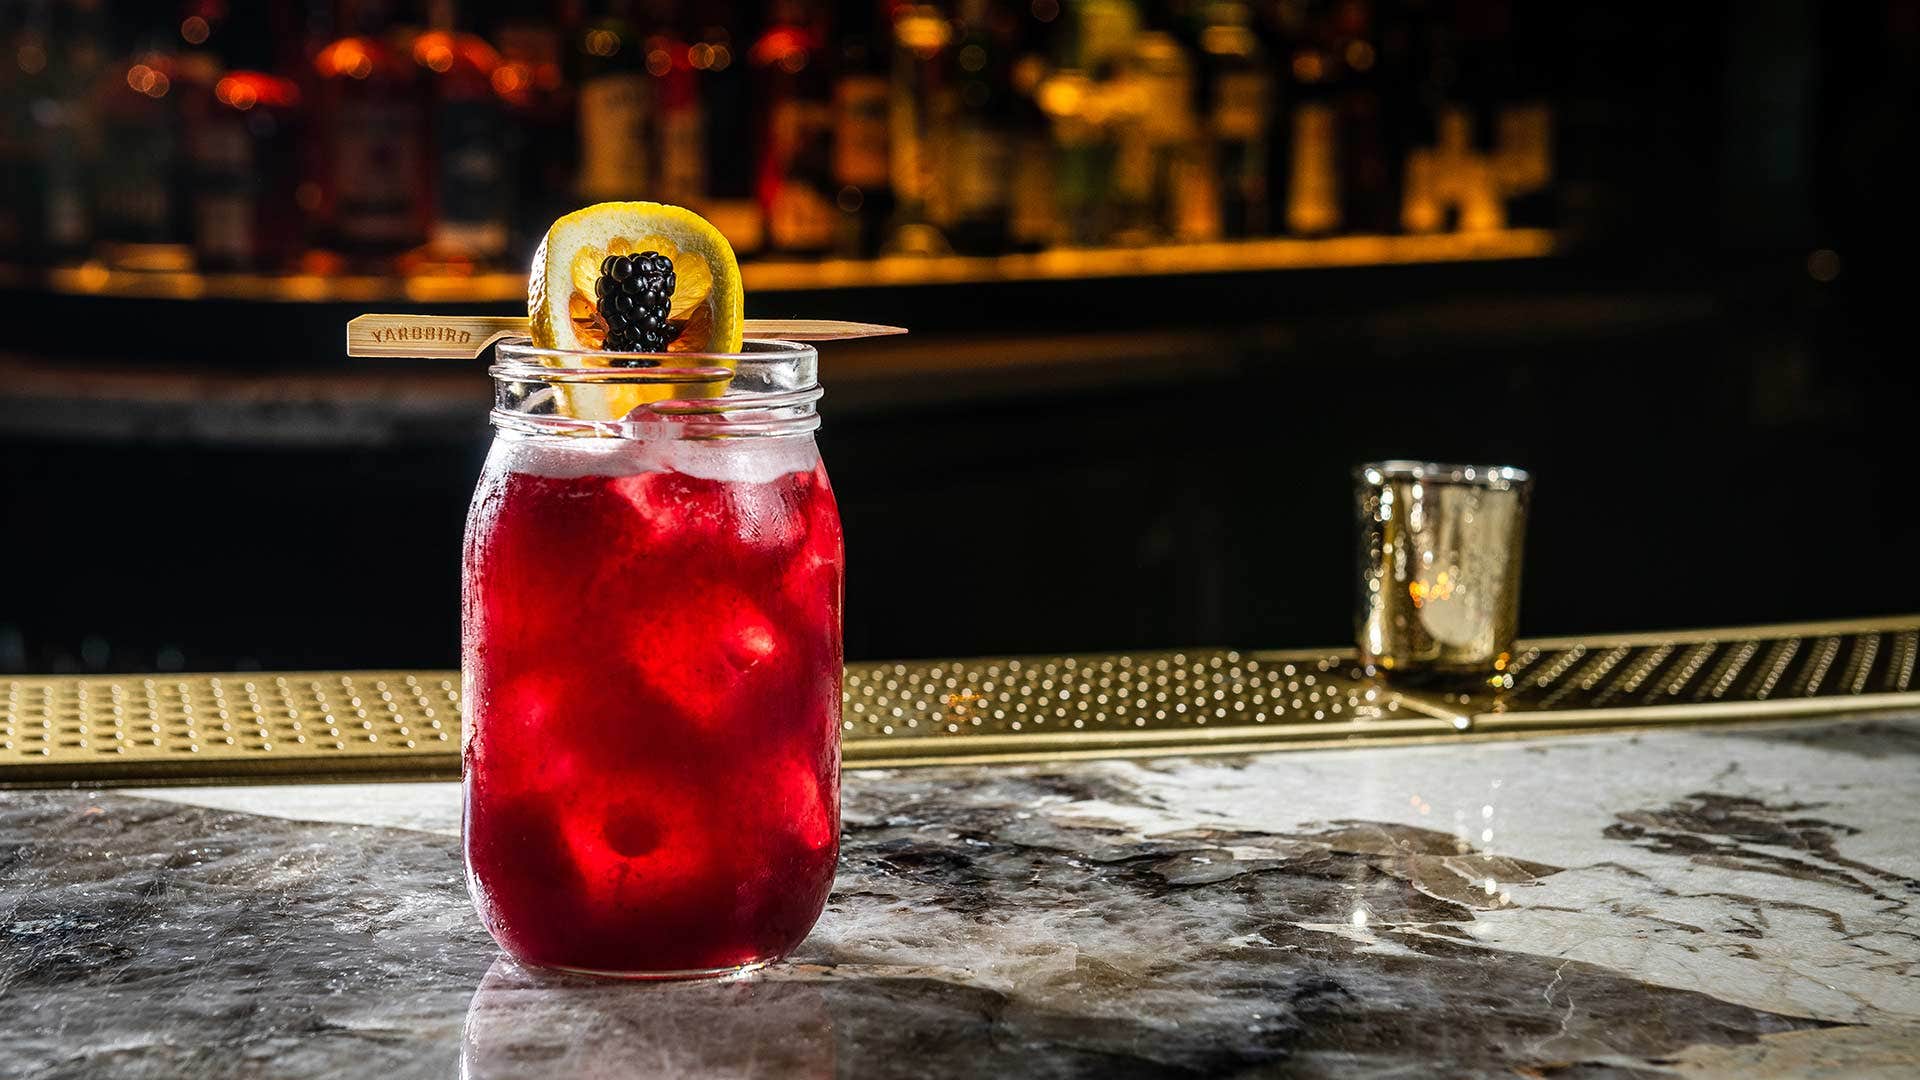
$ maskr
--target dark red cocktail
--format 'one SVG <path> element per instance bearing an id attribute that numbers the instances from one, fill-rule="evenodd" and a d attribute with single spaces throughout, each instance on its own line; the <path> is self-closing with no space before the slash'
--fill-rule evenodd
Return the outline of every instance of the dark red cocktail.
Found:
<path id="1" fill-rule="evenodd" d="M 483 921 L 506 951 L 531 964 L 630 975 L 687 975 L 723 972 L 776 959 L 798 944 L 820 914 L 831 886 L 838 849 L 842 538 L 835 502 L 813 444 L 810 397 L 800 423 L 791 408 L 588 426 L 496 408 L 497 439 L 472 506 L 465 555 L 465 844 L 470 887 Z"/>

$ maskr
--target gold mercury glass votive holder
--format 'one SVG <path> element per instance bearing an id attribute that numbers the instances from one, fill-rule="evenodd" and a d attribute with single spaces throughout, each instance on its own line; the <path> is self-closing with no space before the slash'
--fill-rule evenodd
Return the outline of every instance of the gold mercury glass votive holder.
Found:
<path id="1" fill-rule="evenodd" d="M 1520 468 L 1387 460 L 1360 466 L 1354 472 L 1359 528 L 1360 577 L 1355 635 L 1362 660 L 1369 670 L 1406 684 L 1501 689 L 1512 684 L 1506 672 L 1516 634 L 1523 543 L 1531 486 L 1530 474 Z"/>

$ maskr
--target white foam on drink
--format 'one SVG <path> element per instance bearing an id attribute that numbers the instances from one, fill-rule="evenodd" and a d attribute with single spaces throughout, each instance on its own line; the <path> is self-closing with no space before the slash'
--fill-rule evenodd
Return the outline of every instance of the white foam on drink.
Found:
<path id="1" fill-rule="evenodd" d="M 767 483 L 793 472 L 809 472 L 817 466 L 818 450 L 811 439 L 789 436 L 716 440 L 641 439 L 542 437 L 496 440 L 496 450 L 507 470 L 560 479 L 587 476 L 626 476 L 649 472 L 674 471 L 706 480 L 733 483 Z"/>

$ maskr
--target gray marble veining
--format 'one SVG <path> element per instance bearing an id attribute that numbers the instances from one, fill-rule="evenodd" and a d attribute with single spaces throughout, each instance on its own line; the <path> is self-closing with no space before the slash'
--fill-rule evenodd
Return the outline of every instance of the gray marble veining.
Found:
<path id="1" fill-rule="evenodd" d="M 529 972 L 500 957 L 467 905 L 459 870 L 457 788 L 446 784 L 0 793 L 0 1075 L 15 1077 L 845 1076 L 1552 1075 L 1913 1075 L 1920 1071 L 1920 719 L 1895 717 L 1754 729 L 1157 761 L 848 774 L 843 862 L 829 911 L 793 960 L 740 981 L 651 987 Z"/>

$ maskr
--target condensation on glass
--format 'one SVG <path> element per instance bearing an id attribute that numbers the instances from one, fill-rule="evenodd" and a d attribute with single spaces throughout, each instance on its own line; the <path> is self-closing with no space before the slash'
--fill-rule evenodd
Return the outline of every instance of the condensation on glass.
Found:
<path id="1" fill-rule="evenodd" d="M 526 964 L 632 977 L 686 977 L 729 973 L 778 959 L 800 942 L 822 910 L 833 880 L 839 837 L 843 552 L 838 512 L 814 442 L 817 356 L 809 346 L 750 341 L 741 353 L 654 355 L 556 352 L 510 343 L 497 350 L 495 439 L 469 514 L 463 572 L 464 836 L 469 885 L 482 920 L 502 947 Z"/>

